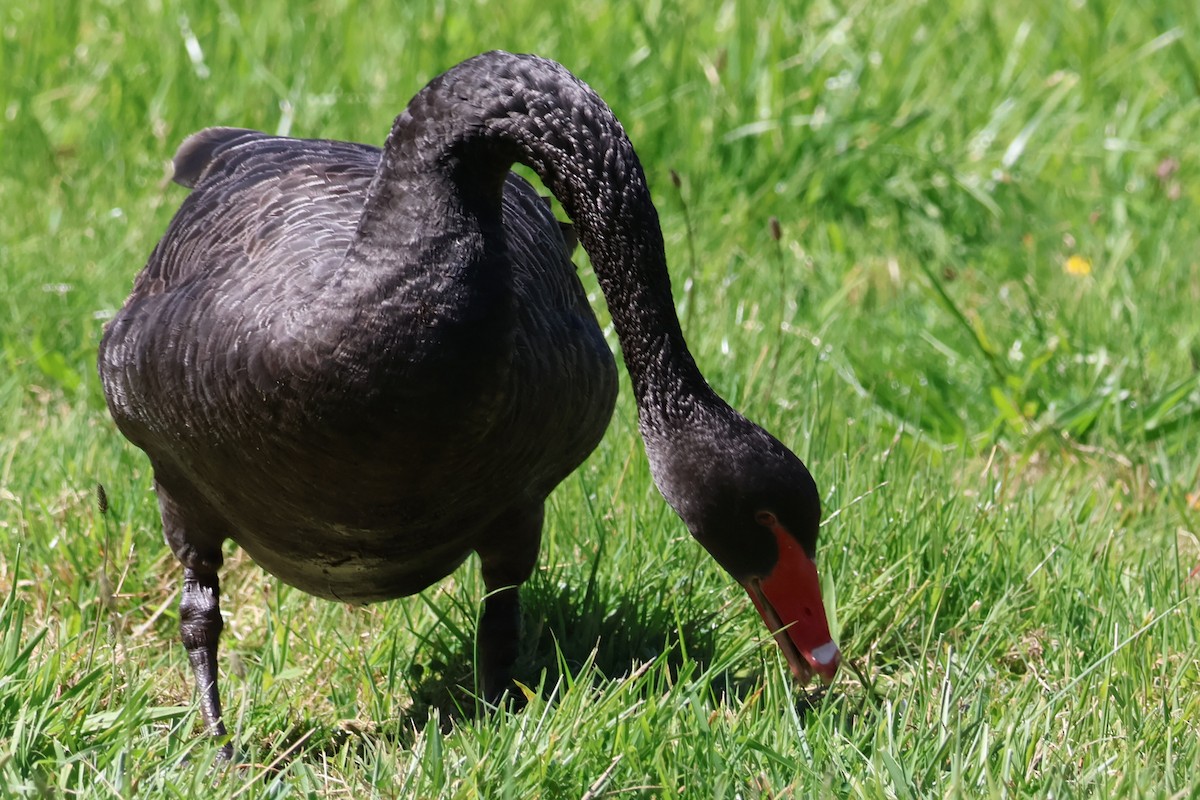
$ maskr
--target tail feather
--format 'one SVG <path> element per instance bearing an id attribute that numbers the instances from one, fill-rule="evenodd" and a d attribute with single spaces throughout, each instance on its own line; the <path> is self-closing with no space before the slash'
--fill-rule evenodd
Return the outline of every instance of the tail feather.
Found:
<path id="1" fill-rule="evenodd" d="M 224 127 L 210 127 L 193 134 L 186 138 L 177 150 L 173 160 L 174 171 L 173 180 L 177 183 L 188 188 L 193 188 L 200 182 L 209 166 L 217 155 L 229 147 L 254 138 L 263 137 L 262 133 L 247 129 Z"/>

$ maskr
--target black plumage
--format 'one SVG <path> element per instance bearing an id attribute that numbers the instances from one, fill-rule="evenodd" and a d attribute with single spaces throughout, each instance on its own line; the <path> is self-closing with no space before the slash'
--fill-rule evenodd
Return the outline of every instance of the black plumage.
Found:
<path id="1" fill-rule="evenodd" d="M 218 571 L 223 540 L 232 539 L 269 572 L 308 593 L 351 603 L 412 595 L 449 573 L 472 552 L 479 553 L 488 596 L 479 628 L 482 685 L 492 699 L 508 685 L 519 621 L 516 590 L 536 563 L 545 497 L 595 448 L 610 419 L 617 387 L 615 365 L 569 259 L 573 237 L 527 183 L 508 171 L 515 160 L 530 165 L 564 205 L 596 270 L 631 374 L 642 432 L 658 484 L 698 537 L 740 581 L 761 571 L 756 563 L 738 563 L 741 549 L 768 560 L 776 545 L 752 520 L 753 512 L 782 491 L 778 514 L 795 516 L 790 532 L 811 556 L 820 504 L 808 472 L 789 450 L 728 407 L 708 388 L 686 348 L 674 310 L 657 216 L 638 159 L 615 116 L 593 91 L 553 61 L 496 52 L 466 61 L 430 83 L 397 119 L 383 149 L 347 142 L 290 139 L 224 127 L 205 130 L 185 140 L 175 159 L 176 181 L 192 188 L 101 342 L 99 366 L 111 414 L 124 435 L 147 454 L 153 466 L 166 540 L 186 570 L 181 605 L 182 631 L 210 730 L 222 734 L 215 664 L 220 625 Z M 726 516 L 741 520 L 727 535 Z"/>

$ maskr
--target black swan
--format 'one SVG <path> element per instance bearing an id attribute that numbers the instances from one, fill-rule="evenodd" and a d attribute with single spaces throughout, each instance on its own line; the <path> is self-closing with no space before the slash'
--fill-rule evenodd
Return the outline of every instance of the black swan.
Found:
<path id="1" fill-rule="evenodd" d="M 806 466 L 779 441 L 729 407 L 705 382 L 687 348 L 673 306 L 661 232 L 642 168 L 618 120 L 596 93 L 554 61 L 494 51 L 463 62 L 428 84 L 396 120 L 383 149 L 355 143 L 275 137 L 247 130 L 214 127 L 187 138 L 175 157 L 175 180 L 191 190 L 102 338 L 98 366 L 111 414 L 120 430 L 152 463 L 166 541 L 184 568 L 180 624 L 207 729 L 224 737 L 216 670 L 220 617 L 218 569 L 227 537 L 276 577 L 311 594 L 356 604 L 419 593 L 477 552 L 488 593 L 479 625 L 480 681 L 485 697 L 496 700 L 510 684 L 520 621 L 517 588 L 535 568 L 547 494 L 591 453 L 608 426 L 617 388 L 615 365 L 570 261 L 574 233 L 510 167 L 516 161 L 532 167 L 566 209 L 599 277 L 632 381 L 641 431 L 656 485 L 699 542 L 749 592 L 798 679 L 832 678 L 841 656 L 830 635 L 813 560 L 820 515 L 819 496 Z"/>

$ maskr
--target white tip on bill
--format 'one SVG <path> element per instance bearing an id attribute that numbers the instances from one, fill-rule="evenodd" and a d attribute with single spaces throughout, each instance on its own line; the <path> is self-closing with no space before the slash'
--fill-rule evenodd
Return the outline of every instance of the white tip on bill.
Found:
<path id="1" fill-rule="evenodd" d="M 831 640 L 813 649 L 811 652 L 812 659 L 817 663 L 823 666 L 833 663 L 840 658 L 840 652 L 837 644 Z"/>

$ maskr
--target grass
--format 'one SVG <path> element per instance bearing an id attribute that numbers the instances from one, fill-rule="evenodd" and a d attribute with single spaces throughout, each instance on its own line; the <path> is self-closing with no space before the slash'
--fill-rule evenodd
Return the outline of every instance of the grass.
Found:
<path id="1" fill-rule="evenodd" d="M 394 3 L 318 0 L 265 10 L 223 2 L 52 0 L 0 9 L 0 264 L 5 312 L 0 328 L 0 795 L 71 797 L 1074 797 L 1200 798 L 1200 577 L 1200 248 L 1200 16 L 1192 3 L 1076 2 L 723 3 Z M 792 445 L 816 475 L 827 509 L 819 556 L 834 628 L 853 665 L 827 693 L 798 694 L 748 601 L 693 542 L 650 485 L 627 388 L 602 446 L 550 499 L 540 571 L 526 587 L 527 633 L 519 671 L 531 694 L 524 712 L 477 716 L 470 699 L 474 620 L 482 588 L 473 564 L 417 598 L 356 610 L 316 601 L 277 583 L 235 551 L 224 573 L 223 695 L 244 763 L 231 775 L 209 772 L 214 746 L 199 733 L 177 626 L 178 569 L 162 544 L 146 460 L 109 423 L 93 367 L 96 342 L 184 193 L 167 182 L 169 157 L 185 134 L 211 123 L 379 142 L 410 95 L 444 67 L 494 46 L 559 58 L 612 103 L 639 149 L 662 215 L 680 312 L 700 365 L 721 393 Z M 109 513 L 98 514 L 95 485 L 105 485 Z"/>

